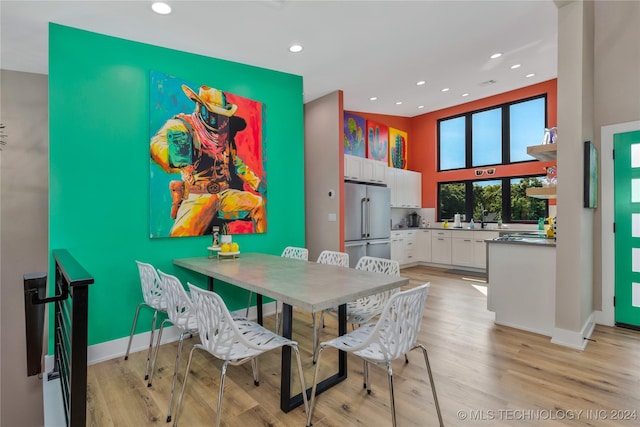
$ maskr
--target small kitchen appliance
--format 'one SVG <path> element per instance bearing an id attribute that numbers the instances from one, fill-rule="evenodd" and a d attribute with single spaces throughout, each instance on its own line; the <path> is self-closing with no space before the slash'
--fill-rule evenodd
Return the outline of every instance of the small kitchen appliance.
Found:
<path id="1" fill-rule="evenodd" d="M 407 216 L 407 223 L 409 228 L 416 228 L 420 226 L 421 221 L 421 217 L 422 216 L 418 215 L 415 211 Z"/>

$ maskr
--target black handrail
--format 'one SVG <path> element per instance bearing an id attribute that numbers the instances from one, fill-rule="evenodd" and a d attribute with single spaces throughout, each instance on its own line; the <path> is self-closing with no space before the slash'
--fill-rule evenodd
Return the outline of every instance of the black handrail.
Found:
<path id="1" fill-rule="evenodd" d="M 88 285 L 93 284 L 95 279 L 72 257 L 67 250 L 61 249 L 52 251 L 55 261 L 55 297 L 39 298 L 37 293 L 32 294 L 31 299 L 33 304 L 42 304 L 55 301 L 54 354 L 54 372 L 49 378 L 59 375 L 65 411 L 67 426 L 72 427 L 86 427 L 87 368 L 87 354 L 88 340 L 87 336 L 88 312 Z"/>

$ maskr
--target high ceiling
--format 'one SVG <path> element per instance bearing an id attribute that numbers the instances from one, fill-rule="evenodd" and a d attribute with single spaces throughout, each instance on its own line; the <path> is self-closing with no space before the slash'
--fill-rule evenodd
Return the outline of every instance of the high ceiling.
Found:
<path id="1" fill-rule="evenodd" d="M 158 15 L 151 11 L 151 1 L 0 1 L 0 69 L 48 74 L 48 21 L 108 35 L 303 76 L 305 103 L 339 89 L 344 91 L 344 107 L 348 110 L 411 117 L 555 78 L 557 74 L 557 8 L 552 0 L 512 1 L 305 1 L 270 0 L 248 1 L 167 1 L 174 11 L 168 15 Z M 291 54 L 287 48 L 294 43 L 301 43 L 305 49 L 299 54 Z M 498 59 L 488 58 L 496 51 L 504 54 Z M 215 75 L 206 83 L 215 85 Z M 415 85 L 423 79 L 424 85 Z"/>

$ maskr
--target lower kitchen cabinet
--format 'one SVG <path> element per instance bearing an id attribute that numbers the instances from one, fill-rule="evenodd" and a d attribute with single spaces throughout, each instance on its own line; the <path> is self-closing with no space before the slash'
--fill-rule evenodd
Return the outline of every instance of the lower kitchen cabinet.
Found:
<path id="1" fill-rule="evenodd" d="M 405 257 L 405 263 L 410 264 L 414 263 L 418 261 L 417 254 L 418 256 L 417 241 L 417 231 L 415 230 L 405 231 L 405 246 L 406 250 Z"/>
<path id="2" fill-rule="evenodd" d="M 499 237 L 499 232 L 477 231 L 473 231 L 473 267 L 479 268 L 486 269 L 486 258 L 487 260 L 486 244 L 485 240 L 489 239 L 493 239 Z"/>
<path id="3" fill-rule="evenodd" d="M 474 267 L 474 238 L 473 236 L 474 232 L 470 231 L 452 231 L 451 244 L 451 263 L 454 265 Z"/>
<path id="4" fill-rule="evenodd" d="M 451 230 L 432 230 L 431 249 L 431 263 L 450 264 L 452 261 Z"/>
<path id="5" fill-rule="evenodd" d="M 431 253 L 432 249 L 432 244 L 431 240 L 432 236 L 432 230 L 428 229 L 422 229 L 417 232 L 416 244 L 417 256 L 417 260 L 420 262 L 432 262 L 432 258 Z"/>
<path id="6" fill-rule="evenodd" d="M 397 261 L 401 265 L 406 263 L 406 249 L 404 236 L 404 232 L 398 232 L 392 231 L 391 236 L 390 255 L 391 259 Z"/>

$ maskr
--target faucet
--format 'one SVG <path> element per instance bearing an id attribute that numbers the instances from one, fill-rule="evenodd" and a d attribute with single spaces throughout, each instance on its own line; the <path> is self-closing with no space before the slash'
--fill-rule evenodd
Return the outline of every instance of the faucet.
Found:
<path id="1" fill-rule="evenodd" d="M 485 218 L 488 214 L 488 210 L 485 210 L 483 204 L 480 204 L 480 212 L 481 216 L 480 221 L 481 219 L 481 229 L 483 229 L 486 227 Z"/>

